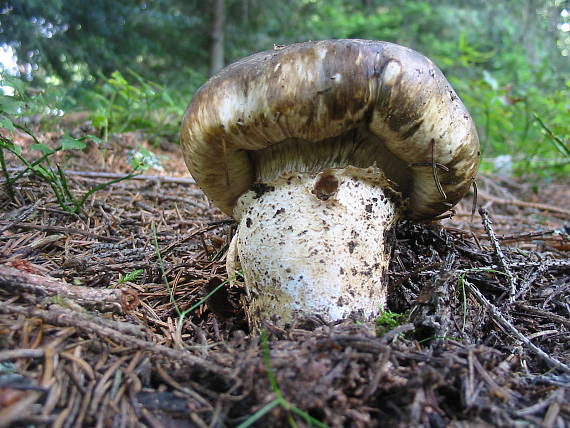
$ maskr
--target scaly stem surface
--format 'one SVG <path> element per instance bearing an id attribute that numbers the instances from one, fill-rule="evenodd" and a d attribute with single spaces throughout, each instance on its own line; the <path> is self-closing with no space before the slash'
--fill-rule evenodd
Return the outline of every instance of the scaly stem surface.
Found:
<path id="1" fill-rule="evenodd" d="M 387 233 L 398 218 L 399 195 L 391 189 L 380 170 L 373 168 L 364 169 L 348 167 L 341 169 L 330 169 L 317 174 L 301 173 L 287 174 L 272 182 L 258 185 L 239 199 L 235 212 L 236 218 L 240 219 L 236 242 L 238 256 L 251 297 L 251 303 L 248 315 L 253 326 L 257 326 L 265 319 L 284 325 L 317 314 L 329 322 L 351 316 L 361 320 L 373 318 L 384 308 L 387 294 L 385 279 L 390 253 L 386 240 Z"/>

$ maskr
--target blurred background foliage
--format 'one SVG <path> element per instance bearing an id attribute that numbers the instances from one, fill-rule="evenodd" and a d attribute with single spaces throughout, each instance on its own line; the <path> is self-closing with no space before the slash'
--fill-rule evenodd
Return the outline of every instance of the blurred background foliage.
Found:
<path id="1" fill-rule="evenodd" d="M 444 72 L 471 112 L 478 126 L 486 168 L 494 168 L 503 173 L 537 171 L 545 174 L 570 172 L 570 2 L 566 0 L 508 0 L 496 2 L 485 0 L 212 0 L 2 0 L 0 8 L 0 51 L 4 65 L 3 84 L 10 87 L 11 75 L 16 75 L 39 97 L 37 103 L 28 103 L 25 108 L 40 110 L 45 117 L 76 111 L 89 111 L 92 122 L 104 138 L 108 133 L 139 129 L 174 138 L 184 109 L 194 91 L 212 73 L 213 55 L 226 64 L 251 53 L 294 42 L 332 38 L 359 38 L 383 40 L 406 45 L 430 57 Z M 9 104 L 4 95 L 1 107 Z"/>

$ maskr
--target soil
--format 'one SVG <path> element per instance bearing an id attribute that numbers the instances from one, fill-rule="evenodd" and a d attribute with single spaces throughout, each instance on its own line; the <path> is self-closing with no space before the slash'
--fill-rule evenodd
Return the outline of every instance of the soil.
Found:
<path id="1" fill-rule="evenodd" d="M 459 204 L 453 218 L 433 223 L 403 223 L 395 229 L 392 260 L 388 280 L 393 321 L 361 323 L 350 319 L 328 325 L 315 317 L 285 329 L 266 323 L 262 336 L 248 330 L 244 309 L 248 302 L 242 282 L 226 283 L 225 255 L 236 224 L 210 204 L 188 175 L 176 144 L 165 142 L 149 148 L 162 157 L 164 169 L 118 183 L 92 194 L 79 214 L 69 214 L 58 205 L 49 186 L 29 173 L 14 183 L 12 200 L 2 177 L 0 197 L 0 426 L 197 427 L 271 426 L 402 427 L 570 426 L 570 181 L 567 177 L 548 181 L 532 177 L 517 178 L 481 175 L 478 180 L 477 212 L 472 213 L 472 194 Z M 70 191 L 78 196 L 110 178 L 105 173 L 127 173 L 126 152 L 137 145 L 150 146 L 141 134 L 115 135 L 105 149 L 91 144 L 86 150 L 58 153 L 52 161 L 65 169 Z M 10 136 L 28 157 L 33 139 L 20 133 Z M 56 144 L 62 133 L 39 133 L 37 137 L 46 144 Z M 7 157 L 9 168 L 21 166 L 15 158 Z"/>

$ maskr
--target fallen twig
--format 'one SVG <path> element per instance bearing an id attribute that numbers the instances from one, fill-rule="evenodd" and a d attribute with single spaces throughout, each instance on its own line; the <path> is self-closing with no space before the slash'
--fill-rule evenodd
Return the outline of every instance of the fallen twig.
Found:
<path id="1" fill-rule="evenodd" d="M 95 288 L 72 285 L 56 279 L 49 277 L 42 276 L 27 272 L 5 264 L 0 266 L 0 288 L 4 288 L 13 291 L 16 289 L 42 297 L 57 296 L 64 299 L 68 299 L 79 305 L 104 311 L 109 311 L 118 313 L 122 313 L 132 309 L 135 306 L 138 299 L 136 294 L 133 290 Z"/>
<path id="2" fill-rule="evenodd" d="M 529 202 L 522 201 L 515 199 L 507 199 L 499 198 L 483 191 L 479 189 L 478 196 L 482 198 L 497 204 L 504 205 L 511 205 L 529 208 L 537 209 L 543 211 L 551 212 L 564 215 L 570 219 L 570 214 L 568 210 L 563 208 L 558 207 L 546 204 Z"/>
<path id="3" fill-rule="evenodd" d="M 515 279 L 506 260 L 499 243 L 497 238 L 492 227 L 492 222 L 489 217 L 487 210 L 481 207 L 479 210 L 479 214 L 481 215 L 483 226 L 488 235 L 494 250 L 498 263 L 501 267 L 503 271 L 508 278 L 510 287 L 509 294 L 509 302 L 513 302 L 514 300 L 517 289 Z"/>
<path id="4" fill-rule="evenodd" d="M 511 263 L 510 266 L 513 269 L 538 268 L 545 265 L 545 272 L 556 269 L 564 270 L 566 269 L 570 269 L 570 260 L 560 259 L 562 260 L 549 260 L 542 262 L 536 262 L 532 261 L 518 262 Z M 412 272 L 413 275 L 405 274 L 404 277 L 406 279 L 414 275 L 434 277 L 440 272 L 437 270 L 420 270 Z M 454 270 L 454 273 L 459 275 L 473 272 L 473 268 L 468 268 L 466 269 L 458 269 Z M 501 266 L 493 264 L 481 269 L 500 270 Z"/>
<path id="5" fill-rule="evenodd" d="M 75 228 L 67 228 L 67 227 L 51 225 L 52 226 L 34 224 L 28 223 L 19 223 L 11 224 L 12 222 L 0 220 L 0 225 L 6 225 L 10 224 L 10 227 L 25 229 L 38 230 L 49 232 L 61 233 L 70 234 L 77 234 L 85 236 L 92 239 L 109 242 L 118 242 L 122 239 L 112 237 L 95 234 L 91 232 L 82 230 Z"/>
<path id="6" fill-rule="evenodd" d="M 522 302 L 517 302 L 516 307 L 530 314 L 536 315 L 536 316 L 548 319 L 551 321 L 563 324 L 568 328 L 570 328 L 570 319 L 564 317 L 551 312 L 546 310 L 542 308 L 537 308 L 526 304 Z"/>
<path id="7" fill-rule="evenodd" d="M 195 180 L 190 177 L 177 177 L 171 176 L 149 175 L 137 175 L 127 178 L 130 180 L 157 181 L 165 183 L 190 184 L 196 184 Z M 63 170 L 62 172 L 67 176 L 71 176 L 106 179 L 117 179 L 126 177 L 128 174 L 106 172 L 90 171 Z M 18 168 L 7 168 L 8 172 L 21 172 L 26 168 L 20 167 Z"/>
<path id="8" fill-rule="evenodd" d="M 524 233 L 512 235 L 500 235 L 496 237 L 502 242 L 530 241 L 540 239 L 545 239 L 545 236 L 550 235 L 557 233 L 557 230 L 553 229 L 555 230 L 551 230 L 535 232 Z"/>
<path id="9" fill-rule="evenodd" d="M 535 345 L 504 317 L 498 308 L 494 305 L 472 284 L 468 281 L 464 279 L 464 283 L 468 289 L 479 303 L 485 307 L 490 311 L 492 317 L 497 323 L 508 331 L 538 356 L 544 360 L 547 364 L 553 368 L 559 369 L 570 374 L 570 367 L 557 359 L 551 356 L 537 346 Z"/>
<path id="10" fill-rule="evenodd" d="M 519 416 L 531 415 L 537 413 L 550 405 L 555 400 L 559 399 L 561 390 L 557 389 L 544 399 L 537 402 L 532 405 L 515 411 L 515 413 Z"/>
<path id="11" fill-rule="evenodd" d="M 518 291 L 513 298 L 513 302 L 517 300 L 521 297 L 525 295 L 535 281 L 547 271 L 549 267 L 547 263 L 545 263 L 538 266 L 534 272 L 522 283 Z"/>
<path id="12" fill-rule="evenodd" d="M 44 356 L 44 349 L 14 349 L 10 350 L 0 351 L 0 362 L 20 358 L 40 358 Z"/>
<path id="13" fill-rule="evenodd" d="M 44 200 L 41 198 L 34 203 L 28 206 L 12 220 L 11 220 L 6 224 L 0 227 L 0 236 L 7 230 L 13 226 L 24 220 L 32 214 L 39 204 L 43 203 Z"/>
<path id="14" fill-rule="evenodd" d="M 32 391 L 27 394 L 21 399 L 13 404 L 0 409 L 0 428 L 10 427 L 15 422 L 19 420 L 28 410 L 44 393 L 36 391 Z"/>
<path id="15" fill-rule="evenodd" d="M 446 258 L 444 263 L 441 267 L 439 274 L 434 277 L 433 286 L 426 290 L 423 290 L 421 296 L 419 297 L 409 313 L 409 319 L 414 325 L 419 330 L 429 331 L 433 338 L 432 343 L 437 344 L 441 343 L 443 338 L 447 337 L 450 327 L 452 318 L 450 314 L 451 310 L 449 287 L 454 278 L 449 273 L 452 268 L 455 258 L 454 254 L 450 253 Z"/>

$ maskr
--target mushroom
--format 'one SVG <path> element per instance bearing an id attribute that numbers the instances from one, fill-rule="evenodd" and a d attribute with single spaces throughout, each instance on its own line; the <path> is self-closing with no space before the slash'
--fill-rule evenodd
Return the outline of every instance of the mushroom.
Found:
<path id="1" fill-rule="evenodd" d="M 329 40 L 296 44 L 249 56 L 221 70 L 197 91 L 185 113 L 181 130 L 181 144 L 188 169 L 214 205 L 240 222 L 226 258 L 230 276 L 240 264 L 250 296 L 248 316 L 253 327 L 268 319 L 283 326 L 316 314 L 328 322 L 352 316 L 364 320 L 374 317 L 385 307 L 387 292 L 386 275 L 390 259 L 390 231 L 400 219 L 427 220 L 449 211 L 469 189 L 479 165 L 479 142 L 474 124 L 465 107 L 438 68 L 428 58 L 408 48 L 386 42 L 359 40 Z"/>

